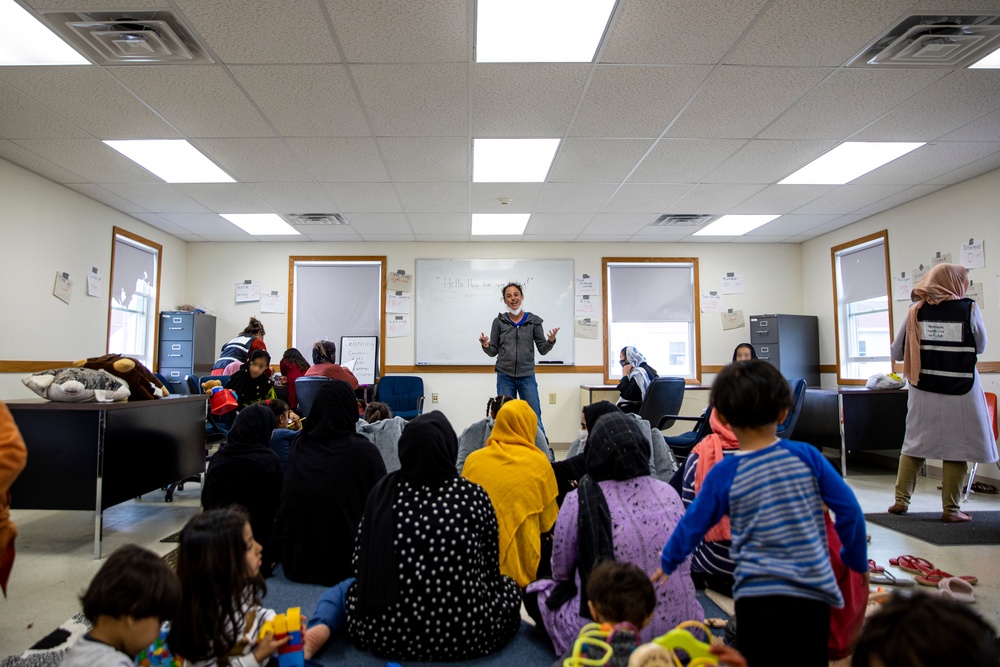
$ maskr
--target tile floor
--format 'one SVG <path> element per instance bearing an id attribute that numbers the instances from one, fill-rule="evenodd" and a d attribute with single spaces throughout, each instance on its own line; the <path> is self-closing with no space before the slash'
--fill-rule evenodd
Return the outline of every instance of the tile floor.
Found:
<path id="1" fill-rule="evenodd" d="M 92 559 L 92 517 L 91 513 L 38 510 L 12 512 L 20 530 L 17 557 L 6 600 L 0 598 L 0 657 L 20 653 L 79 610 L 77 598 L 102 563 Z M 937 546 L 870 524 L 872 539 L 868 555 L 884 566 L 890 557 L 910 553 L 926 558 L 939 567 L 956 574 L 974 574 L 979 576 L 976 610 L 1000 628 L 1000 581 L 991 577 L 1000 555 L 1000 546 L 978 546 L 946 547 Z M 175 548 L 176 544 L 160 543 L 161 539 L 179 530 L 198 509 L 199 485 L 189 484 L 175 495 L 175 502 L 167 505 L 159 493 L 147 494 L 142 500 L 126 502 L 105 512 L 104 552 L 108 553 L 121 544 L 134 541 L 164 555 Z M 891 502 L 894 477 L 889 471 L 860 467 L 856 470 L 851 467 L 848 481 L 866 512 L 882 512 Z M 936 488 L 938 480 L 921 477 L 911 507 L 912 511 L 940 511 L 940 495 Z M 977 510 L 1000 510 L 1000 496 L 978 495 L 971 497 L 965 509 L 974 515 Z"/>

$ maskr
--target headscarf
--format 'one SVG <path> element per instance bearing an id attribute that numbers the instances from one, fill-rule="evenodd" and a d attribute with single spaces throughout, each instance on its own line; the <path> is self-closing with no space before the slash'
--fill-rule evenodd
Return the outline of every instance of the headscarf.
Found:
<path id="1" fill-rule="evenodd" d="M 755 349 L 752 344 L 746 343 L 741 343 L 734 348 L 733 357 L 732 361 L 735 362 L 736 360 L 737 352 L 742 348 L 749 348 L 751 355 L 751 359 L 758 359 Z"/>
<path id="2" fill-rule="evenodd" d="M 276 418 L 270 407 L 262 404 L 248 406 L 240 412 L 228 433 L 225 444 L 213 459 L 224 452 L 246 452 L 258 449 L 270 451 L 269 443 L 276 424 Z"/>
<path id="3" fill-rule="evenodd" d="M 450 423 L 441 412 L 433 411 L 410 420 L 399 439 L 400 470 L 386 476 L 373 488 L 366 502 L 357 558 L 358 568 L 358 591 L 359 605 L 363 614 L 371 613 L 395 603 L 398 599 L 399 571 L 394 551 L 396 527 L 395 507 L 398 495 L 400 481 L 406 481 L 415 486 L 435 485 L 458 476 L 454 462 L 457 458 L 458 446 L 457 437 Z"/>
<path id="4" fill-rule="evenodd" d="M 650 448 L 647 437 L 639 423 L 623 413 L 610 413 L 598 419 L 588 439 L 588 445 L 584 454 L 587 472 L 580 480 L 577 499 L 579 504 L 578 516 L 577 567 L 580 578 L 580 615 L 590 619 L 586 583 L 592 569 L 604 558 L 614 559 L 614 547 L 610 511 L 598 482 L 608 480 L 625 480 L 649 475 Z M 577 591 L 575 582 L 571 580 L 559 583 L 546 603 L 550 609 L 556 609 L 573 597 Z"/>
<path id="5" fill-rule="evenodd" d="M 588 441 L 589 439 L 589 434 L 592 433 L 598 418 L 605 414 L 614 413 L 624 414 L 618 406 L 606 400 L 604 400 L 585 406 L 582 410 L 588 433 Z"/>
<path id="6" fill-rule="evenodd" d="M 535 579 L 540 558 L 540 535 L 551 530 L 558 512 L 556 479 L 548 459 L 535 445 L 537 418 L 529 405 L 523 399 L 506 402 L 499 411 L 486 447 L 470 454 L 463 469 L 463 476 L 486 489 L 496 512 L 499 526 L 501 572 L 515 579 L 522 588 Z"/>
<path id="7" fill-rule="evenodd" d="M 903 373 L 912 386 L 918 386 L 921 367 L 920 352 L 920 331 L 917 316 L 919 309 L 925 304 L 936 305 L 945 301 L 961 299 L 965 297 L 968 286 L 968 270 L 960 265 L 943 263 L 931 268 L 912 290 L 912 296 L 919 300 L 909 308 L 907 318 L 903 365 Z"/>
<path id="8" fill-rule="evenodd" d="M 724 450 L 733 450 L 738 449 L 739 445 L 737 438 L 730 427 L 721 423 L 714 408 L 710 413 L 709 420 L 712 433 L 699 442 L 691 451 L 698 456 L 695 472 L 694 483 L 695 496 L 699 492 L 710 469 L 724 457 Z M 731 539 L 730 526 L 728 516 L 724 516 L 717 524 L 708 530 L 705 536 L 705 541 L 712 542 Z"/>
<path id="9" fill-rule="evenodd" d="M 252 362 L 260 358 L 265 358 L 269 365 L 271 356 L 264 350 L 254 350 L 246 362 L 242 364 L 239 371 L 232 375 L 225 387 L 235 392 L 240 405 L 248 405 L 266 399 L 273 387 L 272 381 L 268 376 L 266 371 L 256 378 L 251 377 L 249 369 Z"/>
<path id="10" fill-rule="evenodd" d="M 26 446 L 10 412 L 4 403 L 0 400 L 0 589 L 6 598 L 7 583 L 15 556 L 15 540 L 17 533 L 16 525 L 10 518 L 9 508 L 10 504 L 9 489 L 25 466 L 27 455 Z"/>
<path id="11" fill-rule="evenodd" d="M 624 353 L 628 362 L 632 367 L 629 377 L 636 381 L 642 395 L 644 398 L 651 381 L 647 371 L 641 366 L 647 362 L 643 355 L 633 346 L 625 346 Z"/>
<path id="12" fill-rule="evenodd" d="M 356 433 L 356 425 L 358 418 L 357 400 L 353 390 L 347 383 L 339 380 L 328 380 L 318 389 L 307 417 L 303 424 L 303 435 L 306 440 L 326 441 Z"/>

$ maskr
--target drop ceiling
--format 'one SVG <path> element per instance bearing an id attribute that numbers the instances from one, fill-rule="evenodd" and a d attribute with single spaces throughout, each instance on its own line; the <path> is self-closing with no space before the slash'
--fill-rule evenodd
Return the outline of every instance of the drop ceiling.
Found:
<path id="1" fill-rule="evenodd" d="M 212 60 L 210 65 L 0 67 L 0 156 L 187 241 L 493 241 L 470 235 L 470 213 L 532 213 L 523 242 L 687 242 L 697 227 L 652 225 L 663 214 L 782 214 L 739 242 L 801 242 L 1000 166 L 1000 70 L 847 68 L 847 64 L 886 30 L 912 13 L 1000 13 L 1000 2 L 885 0 L 621 0 L 595 64 L 482 64 L 473 63 L 474 3 L 466 0 L 31 0 L 22 3 L 37 14 L 52 12 L 170 10 L 177 15 Z M 104 145 L 101 139 L 186 138 L 236 179 L 234 184 L 168 185 Z M 557 137 L 563 139 L 545 183 L 472 183 L 472 139 L 478 137 Z M 779 180 L 844 141 L 928 141 L 927 145 L 844 186 L 776 185 Z M 251 237 L 218 213 L 339 213 L 348 225 L 306 225 L 300 237 Z"/>

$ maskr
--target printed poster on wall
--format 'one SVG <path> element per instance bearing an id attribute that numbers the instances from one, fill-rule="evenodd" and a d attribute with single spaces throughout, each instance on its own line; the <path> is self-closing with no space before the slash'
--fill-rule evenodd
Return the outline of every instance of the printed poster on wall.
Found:
<path id="1" fill-rule="evenodd" d="M 600 305 L 600 300 L 588 295 L 584 295 L 575 297 L 575 317 L 597 316 Z"/>
<path id="2" fill-rule="evenodd" d="M 69 274 L 65 272 L 58 272 L 57 270 L 52 294 L 67 304 L 69 304 L 71 300 L 72 288 L 72 282 L 69 277 Z"/>
<path id="3" fill-rule="evenodd" d="M 923 278 L 927 271 L 929 267 L 924 265 L 925 264 L 921 264 L 916 268 L 911 271 L 912 277 L 912 282 L 914 286 Z"/>
<path id="4" fill-rule="evenodd" d="M 735 273 L 727 273 L 722 276 L 722 281 L 721 294 L 744 294 L 744 285 L 743 276 Z"/>
<path id="5" fill-rule="evenodd" d="M 967 268 L 981 268 L 985 266 L 984 243 L 984 239 L 970 239 L 968 243 L 962 243 L 959 255 L 961 265 Z"/>
<path id="6" fill-rule="evenodd" d="M 913 285 L 913 281 L 912 276 L 907 277 L 905 271 L 901 276 L 894 279 L 893 284 L 893 289 L 894 299 L 898 301 L 910 301 L 911 297 L 910 297 Z"/>
<path id="7" fill-rule="evenodd" d="M 91 272 L 87 274 L 88 296 L 95 297 L 101 297 L 101 292 L 102 278 L 98 271 L 97 267 L 92 267 Z"/>
<path id="8" fill-rule="evenodd" d="M 411 335 L 410 315 L 395 315 L 386 319 L 386 334 L 387 338 L 407 337 Z"/>
<path id="9" fill-rule="evenodd" d="M 981 282 L 972 282 L 970 286 L 967 290 L 966 297 L 975 300 L 981 311 L 984 305 L 983 292 L 983 286 Z"/>

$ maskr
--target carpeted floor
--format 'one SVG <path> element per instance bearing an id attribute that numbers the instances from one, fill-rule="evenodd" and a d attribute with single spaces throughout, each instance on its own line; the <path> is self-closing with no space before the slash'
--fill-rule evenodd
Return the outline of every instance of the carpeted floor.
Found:
<path id="1" fill-rule="evenodd" d="M 865 514 L 865 520 L 897 532 L 902 533 L 933 544 L 946 546 L 957 545 L 1000 545 L 1000 511 L 981 511 L 971 513 L 973 520 L 969 522 L 950 524 L 942 523 L 940 512 L 922 513 L 910 512 L 904 515 L 896 515 L 884 513 Z"/>

